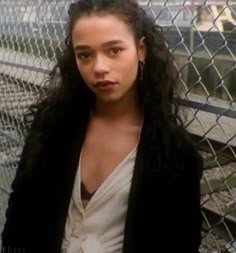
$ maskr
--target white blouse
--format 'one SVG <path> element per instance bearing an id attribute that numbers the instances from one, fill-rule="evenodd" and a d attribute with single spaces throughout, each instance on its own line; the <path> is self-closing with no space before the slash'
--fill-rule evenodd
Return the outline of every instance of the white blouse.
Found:
<path id="1" fill-rule="evenodd" d="M 137 149 L 137 145 L 120 163 L 105 180 L 92 197 L 85 208 L 82 206 L 81 191 L 81 170 L 80 166 L 81 160 L 81 155 L 80 157 L 79 164 L 74 186 L 67 219 L 65 229 L 64 238 L 62 246 L 62 253 L 121 253 L 123 244 L 125 220 L 128 204 L 128 197 L 130 189 L 134 166 Z"/>

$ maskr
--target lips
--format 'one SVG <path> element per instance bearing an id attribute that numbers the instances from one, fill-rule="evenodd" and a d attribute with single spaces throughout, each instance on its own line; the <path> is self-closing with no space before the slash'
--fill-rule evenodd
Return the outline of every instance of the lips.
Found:
<path id="1" fill-rule="evenodd" d="M 117 82 L 110 81 L 106 80 L 102 81 L 99 81 L 94 84 L 94 88 L 98 91 L 101 92 L 105 92 L 105 93 L 109 92 L 109 93 L 115 90 L 116 86 L 117 86 Z"/>
<path id="2" fill-rule="evenodd" d="M 112 86 L 116 84 L 117 84 L 117 82 L 109 81 L 105 80 L 103 81 L 99 81 L 95 83 L 94 87 L 98 88 L 101 87 Z"/>

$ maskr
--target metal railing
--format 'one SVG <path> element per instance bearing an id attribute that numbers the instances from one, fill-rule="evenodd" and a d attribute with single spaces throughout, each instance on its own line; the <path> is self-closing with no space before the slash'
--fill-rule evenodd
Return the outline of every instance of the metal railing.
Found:
<path id="1" fill-rule="evenodd" d="M 175 56 L 182 87 L 182 98 L 181 102 L 184 110 L 186 128 L 191 132 L 204 158 L 204 174 L 202 180 L 202 213 L 204 221 L 202 232 L 203 241 L 200 252 L 236 252 L 236 141 L 236 2 L 225 1 L 165 0 L 153 1 L 139 1 L 150 15 L 154 16 L 157 23 L 162 26 L 172 51 Z M 24 141 L 24 131 L 23 116 L 30 104 L 34 103 L 42 91 L 43 93 L 46 84 L 45 80 L 56 59 L 56 55 L 61 52 L 64 41 L 68 6 L 72 1 L 52 0 L 0 0 L 0 227 L 6 222 L 4 216 L 11 185 L 19 159 Z"/>

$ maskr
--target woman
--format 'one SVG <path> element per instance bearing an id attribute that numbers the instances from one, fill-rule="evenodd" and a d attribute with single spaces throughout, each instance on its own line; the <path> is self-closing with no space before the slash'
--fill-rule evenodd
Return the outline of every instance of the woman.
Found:
<path id="1" fill-rule="evenodd" d="M 180 252 L 197 253 L 200 243 L 201 222 L 200 203 L 200 181 L 202 170 L 202 160 L 186 131 L 182 127 L 175 96 L 178 76 L 161 30 L 134 0 L 80 0 L 70 6 L 68 32 L 65 50 L 51 76 L 51 83 L 56 85 L 47 97 L 36 106 L 36 112 L 25 145 L 12 189 L 6 214 L 7 219 L 2 236 L 3 251 L 17 249 L 17 252 L 84 253 Z"/>

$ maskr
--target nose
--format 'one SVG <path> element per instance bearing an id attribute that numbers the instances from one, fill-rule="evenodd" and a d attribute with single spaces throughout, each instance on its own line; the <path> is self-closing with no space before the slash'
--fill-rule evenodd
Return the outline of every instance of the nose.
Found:
<path id="1" fill-rule="evenodd" d="M 107 59 L 103 56 L 97 56 L 95 60 L 94 67 L 94 72 L 96 75 L 100 75 L 108 73 L 110 69 L 109 63 Z"/>

